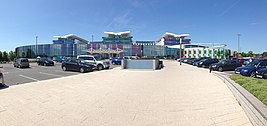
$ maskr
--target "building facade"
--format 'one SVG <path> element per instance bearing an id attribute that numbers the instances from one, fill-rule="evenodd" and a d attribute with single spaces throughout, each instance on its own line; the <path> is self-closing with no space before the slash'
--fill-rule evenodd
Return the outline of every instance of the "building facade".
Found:
<path id="1" fill-rule="evenodd" d="M 225 46 L 227 45 L 213 46 L 215 45 L 207 46 L 194 45 L 190 44 L 192 45 L 185 45 L 185 47 L 183 51 L 183 53 L 184 57 L 189 58 L 193 58 L 208 57 L 220 59 L 228 59 L 230 56 L 231 51 L 229 49 L 225 49 Z"/>
<path id="2" fill-rule="evenodd" d="M 97 41 L 89 42 L 82 38 L 72 34 L 67 35 L 63 36 L 54 36 L 58 40 L 53 40 L 53 44 L 43 44 L 35 45 L 21 46 L 16 48 L 17 55 L 20 57 L 34 58 L 38 56 L 57 57 L 57 56 L 66 57 L 75 57 L 78 55 L 99 53 L 109 57 L 137 56 L 142 57 L 160 57 L 179 58 L 180 47 L 179 46 L 180 42 L 175 36 L 175 34 L 170 33 L 166 33 L 157 41 L 134 41 L 129 30 L 125 32 L 117 32 L 119 33 L 111 32 L 104 32 L 106 37 L 102 37 L 103 41 Z M 224 51 L 227 49 L 221 48 L 216 48 L 205 46 L 195 46 L 190 44 L 192 39 L 182 38 L 182 52 L 183 52 L 182 56 L 190 58 L 207 57 L 219 57 L 223 58 L 227 56 L 221 55 L 230 50 Z M 221 53 L 218 56 L 218 50 Z"/>

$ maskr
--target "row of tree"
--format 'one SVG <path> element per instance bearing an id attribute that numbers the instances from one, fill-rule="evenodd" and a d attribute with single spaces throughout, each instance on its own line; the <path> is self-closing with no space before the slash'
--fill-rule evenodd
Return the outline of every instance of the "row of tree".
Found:
<path id="1" fill-rule="evenodd" d="M 262 54 L 258 54 L 251 52 L 253 51 L 248 51 L 248 53 L 243 52 L 240 54 L 242 58 L 243 57 L 266 57 L 267 56 L 267 52 L 263 52 Z"/>
<path id="2" fill-rule="evenodd" d="M 0 60 L 1 64 L 3 62 L 8 62 L 13 61 L 16 57 L 17 59 L 17 56 L 15 52 L 13 51 L 8 52 L 4 51 L 2 51 L 4 52 L 0 51 Z"/>

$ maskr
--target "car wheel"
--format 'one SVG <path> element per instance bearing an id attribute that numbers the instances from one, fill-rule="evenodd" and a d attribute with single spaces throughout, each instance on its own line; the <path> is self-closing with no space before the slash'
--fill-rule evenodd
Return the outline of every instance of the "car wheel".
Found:
<path id="1" fill-rule="evenodd" d="M 42 65 L 47 66 L 47 64 L 45 63 Z"/>
<path id="2" fill-rule="evenodd" d="M 202 64 L 202 68 L 205 68 L 207 66 L 203 65 Z"/>
<path id="3" fill-rule="evenodd" d="M 224 68 L 220 67 L 217 69 L 221 72 L 224 70 L 222 69 Z"/>
<path id="4" fill-rule="evenodd" d="M 80 70 L 81 73 L 84 73 L 85 71 L 83 67 L 81 67 Z"/>
<path id="5" fill-rule="evenodd" d="M 250 76 L 251 77 L 256 77 L 255 71 L 253 71 Z"/>
<path id="6" fill-rule="evenodd" d="M 98 65 L 97 68 L 99 70 L 103 70 L 104 66 L 103 68 L 103 65 Z"/>
<path id="7" fill-rule="evenodd" d="M 67 71 L 67 69 L 64 65 L 62 68 L 63 71 Z"/>
<path id="8" fill-rule="evenodd" d="M 115 65 L 115 62 L 112 62 L 113 65 Z"/>

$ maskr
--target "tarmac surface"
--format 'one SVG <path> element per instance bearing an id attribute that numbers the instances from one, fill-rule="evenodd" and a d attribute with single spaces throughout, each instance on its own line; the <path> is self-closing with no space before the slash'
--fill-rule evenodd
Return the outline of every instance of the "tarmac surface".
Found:
<path id="1" fill-rule="evenodd" d="M 190 125 L 195 126 L 250 126 L 251 124 L 249 120 L 231 92 L 225 84 L 217 77 L 206 69 L 200 69 L 184 64 L 181 67 L 178 62 L 172 61 L 164 61 L 165 67 L 161 70 L 152 71 L 138 70 L 122 70 L 118 67 L 110 70 L 94 72 L 47 80 L 28 83 L 27 84 L 11 86 L 8 88 L 0 90 L 0 118 L 1 126 L 90 126 L 148 126 L 186 126 Z"/>

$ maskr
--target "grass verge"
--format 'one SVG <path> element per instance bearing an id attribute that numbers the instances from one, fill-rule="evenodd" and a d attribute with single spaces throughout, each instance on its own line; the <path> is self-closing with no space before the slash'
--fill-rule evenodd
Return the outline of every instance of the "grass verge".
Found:
<path id="1" fill-rule="evenodd" d="M 252 94 L 266 105 L 267 105 L 267 80 L 255 78 L 247 77 L 241 75 L 235 74 L 234 74 L 230 76 L 231 79 L 235 81 L 235 82 L 239 84 Z"/>

